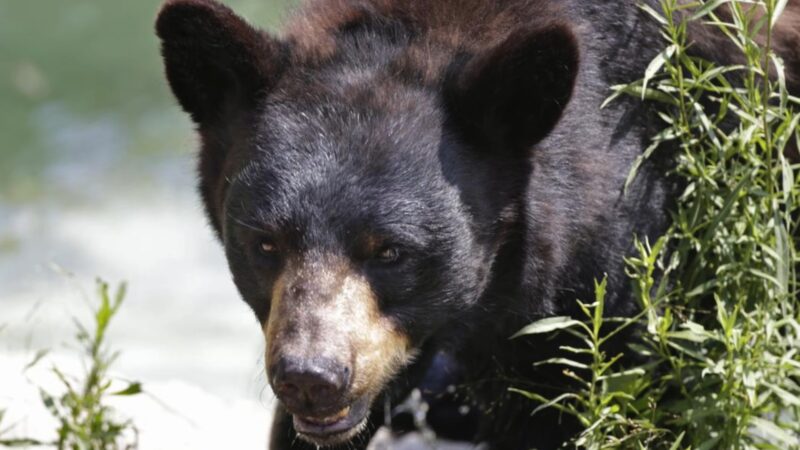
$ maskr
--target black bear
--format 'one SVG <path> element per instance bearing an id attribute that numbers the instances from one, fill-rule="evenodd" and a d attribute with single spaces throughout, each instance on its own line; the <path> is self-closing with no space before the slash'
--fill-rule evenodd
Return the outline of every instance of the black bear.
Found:
<path id="1" fill-rule="evenodd" d="M 575 298 L 592 298 L 594 280 L 607 275 L 607 313 L 622 316 L 635 310 L 622 258 L 632 251 L 633 237 L 657 236 L 666 228 L 672 187 L 657 159 L 645 165 L 625 196 L 621 191 L 631 166 L 658 126 L 649 105 L 625 98 L 601 110 L 609 86 L 637 79 L 662 46 L 657 24 L 634 1 L 552 0 L 310 0 L 291 17 L 281 38 L 260 31 L 215 0 L 168 0 L 156 20 L 168 79 L 175 96 L 197 125 L 200 138 L 200 190 L 212 224 L 223 244 L 236 285 L 257 316 L 265 334 L 267 376 L 280 402 L 272 435 L 272 448 L 363 447 L 384 417 L 384 410 L 423 382 L 440 354 L 455 363 L 452 378 L 474 387 L 472 400 L 481 412 L 474 429 L 460 431 L 497 449 L 552 448 L 568 438 L 572 426 L 546 414 L 529 417 L 530 406 L 505 394 L 511 378 L 559 383 L 530 364 L 552 351 L 553 343 L 508 339 L 510 334 L 539 317 L 576 314 Z M 786 56 L 790 85 L 798 85 L 797 11 L 792 10 L 776 43 Z M 720 41 L 701 36 L 694 50 L 715 59 L 727 58 Z"/>

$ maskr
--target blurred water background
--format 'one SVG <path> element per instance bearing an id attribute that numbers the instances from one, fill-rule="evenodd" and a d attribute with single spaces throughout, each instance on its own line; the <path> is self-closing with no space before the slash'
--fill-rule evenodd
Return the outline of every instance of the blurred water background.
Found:
<path id="1" fill-rule="evenodd" d="M 56 389 L 48 368 L 54 363 L 80 373 L 76 349 L 69 345 L 76 331 L 72 319 L 88 320 L 96 278 L 129 282 L 129 295 L 111 329 L 110 343 L 122 353 L 113 373 L 120 378 L 142 381 L 148 395 L 115 401 L 118 410 L 138 423 L 142 449 L 265 449 L 272 400 L 262 370 L 263 339 L 253 316 L 233 288 L 222 252 L 207 224 L 194 189 L 194 137 L 191 124 L 175 104 L 164 80 L 153 24 L 160 0 L 0 0 L 0 410 L 8 409 L 3 426 L 12 426 L 11 434 L 53 439 L 54 425 L 42 407 L 34 382 Z M 228 0 L 230 5 L 253 23 L 272 29 L 279 24 L 291 0 Z M 34 370 L 23 370 L 38 349 L 51 349 L 48 357 Z"/>

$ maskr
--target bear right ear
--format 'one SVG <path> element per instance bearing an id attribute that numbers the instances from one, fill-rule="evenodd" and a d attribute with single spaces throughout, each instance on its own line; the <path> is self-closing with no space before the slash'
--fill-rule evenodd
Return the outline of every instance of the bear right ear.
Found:
<path id="1" fill-rule="evenodd" d="M 221 118 L 229 108 L 245 106 L 254 101 L 258 92 L 271 88 L 276 83 L 285 59 L 285 47 L 281 42 L 254 28 L 227 7 L 213 0 L 169 0 L 163 5 L 156 22 L 156 32 L 162 42 L 162 52 L 168 80 L 174 94 L 183 108 L 190 114 L 195 122 L 202 126 Z"/>
<path id="2" fill-rule="evenodd" d="M 445 83 L 444 99 L 456 128 L 470 141 L 508 156 L 526 156 L 532 146 L 542 139 L 555 127 L 572 95 L 579 64 L 579 53 L 577 40 L 568 25 L 556 23 L 514 31 L 499 45 L 466 59 L 456 60 Z"/>

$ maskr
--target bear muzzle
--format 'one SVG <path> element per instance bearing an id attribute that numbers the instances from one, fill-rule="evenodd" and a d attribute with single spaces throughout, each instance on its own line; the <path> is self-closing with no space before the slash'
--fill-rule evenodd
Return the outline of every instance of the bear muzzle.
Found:
<path id="1" fill-rule="evenodd" d="M 414 352 L 408 337 L 380 310 L 378 301 L 367 279 L 341 262 L 327 258 L 321 262 L 304 261 L 288 264 L 273 286 L 269 316 L 264 326 L 267 349 L 266 357 L 268 378 L 277 397 L 293 418 L 295 430 L 301 438 L 319 446 L 332 445 L 349 441 L 364 428 L 373 402 L 382 393 L 393 378 L 412 360 Z"/>
<path id="2" fill-rule="evenodd" d="M 371 399 L 366 396 L 353 400 L 348 396 L 352 370 L 348 365 L 331 358 L 320 358 L 306 359 L 283 356 L 269 371 L 272 375 L 271 382 L 276 395 L 283 405 L 293 415 L 294 429 L 301 437 L 318 445 L 329 445 L 346 441 L 358 433 L 365 424 L 369 411 Z"/>

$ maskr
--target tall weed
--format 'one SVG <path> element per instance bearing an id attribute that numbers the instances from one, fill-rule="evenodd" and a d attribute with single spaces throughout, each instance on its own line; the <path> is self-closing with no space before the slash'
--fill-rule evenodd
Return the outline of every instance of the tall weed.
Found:
<path id="1" fill-rule="evenodd" d="M 785 156 L 787 145 L 799 143 L 800 100 L 787 93 L 780 60 L 771 50 L 772 27 L 786 0 L 731 1 L 700 1 L 660 0 L 661 11 L 642 7 L 662 25 L 667 47 L 652 61 L 641 81 L 615 88 L 611 99 L 628 93 L 665 104 L 660 116 L 665 125 L 638 163 L 663 147 L 677 148 L 675 172 L 685 187 L 674 212 L 672 227 L 656 242 L 637 242 L 637 255 L 628 260 L 628 271 L 643 312 L 634 318 L 603 318 L 604 283 L 597 284 L 597 297 L 592 304 L 581 304 L 586 321 L 561 319 L 556 329 L 581 336 L 586 347 L 563 349 L 574 357 L 551 362 L 565 365 L 564 376 L 580 380 L 577 391 L 549 400 L 532 393 L 517 391 L 540 402 L 540 407 L 553 407 L 579 418 L 585 429 L 572 443 L 579 448 L 800 449 L 800 308 L 798 304 L 797 251 L 795 240 L 800 222 L 800 167 Z M 719 66 L 692 56 L 687 39 L 688 22 L 700 21 L 724 34 L 741 52 L 742 65 Z M 638 338 L 629 350 L 646 362 L 633 367 L 616 364 L 621 355 L 605 354 L 603 332 L 631 326 L 638 327 Z M 521 332 L 537 331 L 537 322 Z M 769 37 L 759 42 L 758 32 Z"/>
<path id="2" fill-rule="evenodd" d="M 98 282 L 99 304 L 93 312 L 93 328 L 88 328 L 76 320 L 77 331 L 76 340 L 84 357 L 86 372 L 80 377 L 68 375 L 56 366 L 52 367 L 52 372 L 62 384 L 63 394 L 55 395 L 39 387 L 39 392 L 44 405 L 58 424 L 54 439 L 49 441 L 27 438 L 3 438 L 2 434 L 11 430 L 0 427 L 0 447 L 23 447 L 38 446 L 53 447 L 59 450 L 132 450 L 138 448 L 138 436 L 134 424 L 128 420 L 120 420 L 107 402 L 108 396 L 128 396 L 140 394 L 142 390 L 141 383 L 128 381 L 123 389 L 112 390 L 112 381 L 107 372 L 116 359 L 119 353 L 107 350 L 106 336 L 111 320 L 116 316 L 125 296 L 125 285 L 120 286 L 112 296 L 108 283 Z M 27 368 L 41 363 L 47 352 L 39 352 Z M 0 411 L 0 423 L 4 412 Z"/>

